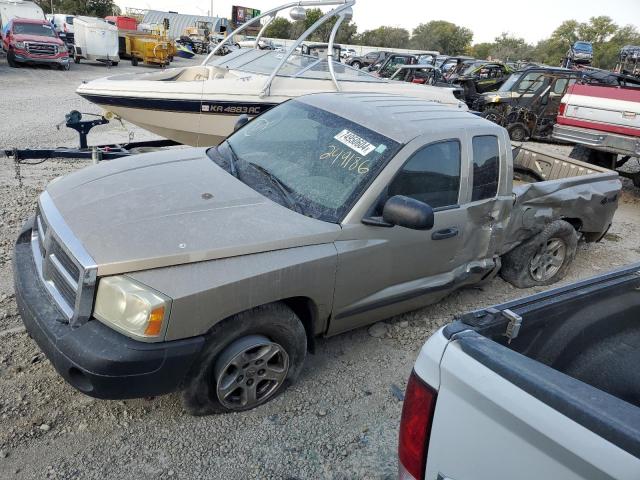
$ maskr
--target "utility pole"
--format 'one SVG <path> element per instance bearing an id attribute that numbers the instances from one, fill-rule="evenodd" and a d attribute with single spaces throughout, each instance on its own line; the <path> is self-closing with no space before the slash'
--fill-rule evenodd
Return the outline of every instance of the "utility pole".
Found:
<path id="1" fill-rule="evenodd" d="M 51 0 L 51 14 L 54 14 L 53 5 L 53 0 Z"/>

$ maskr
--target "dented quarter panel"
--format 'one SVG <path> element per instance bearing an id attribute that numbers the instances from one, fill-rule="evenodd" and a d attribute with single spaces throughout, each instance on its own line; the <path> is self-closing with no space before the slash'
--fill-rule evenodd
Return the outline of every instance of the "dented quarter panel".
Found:
<path id="1" fill-rule="evenodd" d="M 522 185 L 514 188 L 515 202 L 507 230 L 506 240 L 501 253 L 505 253 L 545 228 L 548 223 L 558 219 L 578 220 L 582 232 L 604 234 L 611 224 L 617 207 L 622 185 L 617 173 L 610 170 L 610 173 L 602 173 Z"/>
<path id="2" fill-rule="evenodd" d="M 330 312 L 333 295 L 337 256 L 335 246 L 330 243 L 227 258 L 131 273 L 129 276 L 173 298 L 166 340 L 172 340 L 189 337 L 205 333 L 220 321 L 242 311 L 280 300 L 295 297 L 309 298 L 315 306 L 315 334 L 324 333 Z"/>

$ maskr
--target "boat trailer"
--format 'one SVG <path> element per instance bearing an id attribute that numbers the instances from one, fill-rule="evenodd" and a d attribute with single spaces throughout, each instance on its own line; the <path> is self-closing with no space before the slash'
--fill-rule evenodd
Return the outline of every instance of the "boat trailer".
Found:
<path id="1" fill-rule="evenodd" d="M 110 119 L 103 116 L 94 115 L 99 118 L 88 120 L 83 120 L 83 114 L 77 110 L 73 110 L 65 116 L 65 126 L 77 131 L 79 136 L 79 148 L 64 147 L 25 149 L 6 149 L 0 150 L 0 157 L 11 158 L 17 164 L 22 163 L 26 160 L 44 160 L 56 158 L 91 159 L 96 163 L 102 160 L 109 160 L 129 156 L 140 152 L 135 150 L 146 148 L 158 148 L 179 145 L 181 144 L 172 140 L 165 139 L 117 144 L 111 144 L 88 146 L 87 135 L 93 127 L 109 123 Z M 59 130 L 62 123 L 56 126 Z"/>

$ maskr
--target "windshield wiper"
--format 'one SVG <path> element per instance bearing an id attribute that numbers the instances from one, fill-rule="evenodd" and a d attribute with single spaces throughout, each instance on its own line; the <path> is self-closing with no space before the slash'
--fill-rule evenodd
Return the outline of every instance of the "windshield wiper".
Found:
<path id="1" fill-rule="evenodd" d="M 229 164 L 229 168 L 230 172 L 235 178 L 239 178 L 237 167 L 238 158 L 231 145 L 228 141 L 225 141 L 227 147 L 230 153 L 229 158 L 228 156 Z"/>
<path id="2" fill-rule="evenodd" d="M 292 194 L 293 190 L 279 179 L 278 177 L 268 170 L 260 165 L 250 162 L 248 162 L 251 166 L 265 175 L 278 189 L 283 197 L 289 205 L 289 207 L 298 213 L 303 213 L 300 204 L 295 199 Z"/>

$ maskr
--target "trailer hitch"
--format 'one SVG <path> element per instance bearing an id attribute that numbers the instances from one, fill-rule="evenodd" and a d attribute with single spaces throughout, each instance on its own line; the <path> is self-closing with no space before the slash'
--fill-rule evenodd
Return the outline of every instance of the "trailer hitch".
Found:
<path id="1" fill-rule="evenodd" d="M 65 126 L 77 131 L 79 135 L 80 149 L 87 149 L 88 147 L 87 136 L 89 132 L 93 127 L 110 123 L 105 117 L 96 115 L 99 118 L 95 120 L 82 120 L 82 113 L 76 110 L 73 110 L 65 115 Z M 56 126 L 59 131 L 61 123 Z M 93 113 L 88 115 L 94 115 Z"/>

